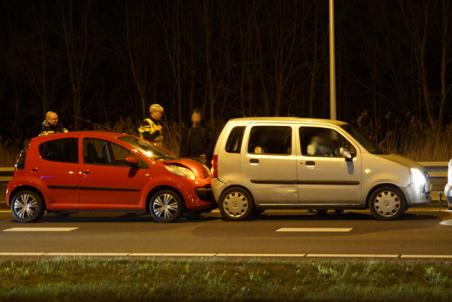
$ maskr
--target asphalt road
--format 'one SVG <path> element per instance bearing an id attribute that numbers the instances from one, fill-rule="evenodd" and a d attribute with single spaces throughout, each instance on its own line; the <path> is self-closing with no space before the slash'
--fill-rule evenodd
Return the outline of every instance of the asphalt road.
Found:
<path id="1" fill-rule="evenodd" d="M 51 214 L 43 217 L 39 222 L 30 224 L 21 224 L 14 221 L 7 209 L 0 209 L 0 256 L 17 255 L 32 253 L 39 255 L 75 255 L 79 253 L 106 255 L 168 255 L 175 253 L 182 255 L 196 254 L 212 256 L 257 255 L 269 256 L 332 257 L 362 256 L 389 257 L 435 257 L 452 258 L 452 211 L 431 208 L 411 210 L 398 220 L 386 222 L 374 220 L 370 214 L 364 211 L 351 211 L 340 214 L 329 214 L 325 216 L 319 216 L 303 211 L 276 211 L 266 212 L 252 220 L 241 222 L 227 222 L 222 220 L 217 211 L 199 218 L 185 217 L 176 223 L 168 224 L 155 223 L 149 216 L 129 213 L 76 213 L 65 216 Z"/>

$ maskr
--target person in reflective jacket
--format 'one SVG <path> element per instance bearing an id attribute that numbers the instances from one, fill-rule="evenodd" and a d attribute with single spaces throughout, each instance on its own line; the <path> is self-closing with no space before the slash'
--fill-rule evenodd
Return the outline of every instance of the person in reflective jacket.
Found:
<path id="1" fill-rule="evenodd" d="M 163 125 L 160 123 L 164 113 L 164 109 L 161 105 L 157 104 L 152 104 L 149 108 L 150 114 L 149 118 L 144 119 L 138 130 L 140 137 L 148 141 L 157 146 L 162 146 L 164 138 L 163 133 Z"/>
<path id="2" fill-rule="evenodd" d="M 68 132 L 68 131 L 59 121 L 59 119 L 58 114 L 52 111 L 48 111 L 45 116 L 45 120 L 41 123 L 41 131 L 39 135 L 40 136 L 57 133 Z"/>

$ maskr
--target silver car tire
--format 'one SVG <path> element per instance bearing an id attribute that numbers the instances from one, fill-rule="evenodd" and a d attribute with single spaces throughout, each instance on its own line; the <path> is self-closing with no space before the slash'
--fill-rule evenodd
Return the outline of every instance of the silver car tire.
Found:
<path id="1" fill-rule="evenodd" d="M 38 220 L 43 216 L 45 209 L 44 201 L 40 195 L 33 191 L 28 190 L 24 190 L 16 193 L 11 200 L 10 208 L 13 216 L 18 222 L 23 223 L 27 223 L 34 222 Z"/>
<path id="2" fill-rule="evenodd" d="M 407 208 L 405 198 L 402 192 L 398 188 L 391 186 L 383 186 L 378 188 L 370 195 L 369 202 L 369 207 L 372 214 L 377 220 L 393 220 L 398 218 L 404 213 Z"/>
<path id="3" fill-rule="evenodd" d="M 174 222 L 180 218 L 184 211 L 184 205 L 182 199 L 178 193 L 172 190 L 161 190 L 152 195 L 149 201 L 149 212 L 152 218 L 157 222 L 163 223 Z"/>
<path id="4" fill-rule="evenodd" d="M 225 190 L 221 195 L 219 201 L 219 208 L 223 218 L 227 220 L 234 221 L 239 221 L 247 219 L 255 210 L 254 201 L 251 195 L 248 191 L 243 188 L 239 187 L 232 187 Z"/>

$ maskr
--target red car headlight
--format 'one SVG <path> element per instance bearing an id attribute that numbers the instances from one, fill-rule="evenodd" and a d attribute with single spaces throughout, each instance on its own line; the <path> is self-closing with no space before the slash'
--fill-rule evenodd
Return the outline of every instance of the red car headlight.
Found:
<path id="1" fill-rule="evenodd" d="M 187 168 L 181 166 L 175 165 L 165 165 L 165 167 L 168 171 L 172 173 L 189 179 L 194 180 L 196 179 L 195 173 L 191 170 Z"/>

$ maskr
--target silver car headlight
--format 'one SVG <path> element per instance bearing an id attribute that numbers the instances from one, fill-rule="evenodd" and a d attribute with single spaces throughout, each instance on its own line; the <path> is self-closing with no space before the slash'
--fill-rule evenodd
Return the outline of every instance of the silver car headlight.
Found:
<path id="1" fill-rule="evenodd" d="M 165 168 L 170 172 L 177 175 L 193 180 L 195 180 L 196 177 L 193 171 L 187 168 L 181 166 L 173 165 L 165 165 Z"/>
<path id="2" fill-rule="evenodd" d="M 411 179 L 412 183 L 416 186 L 421 187 L 425 185 L 427 181 L 427 179 L 423 172 L 419 169 L 415 168 L 411 168 Z"/>

